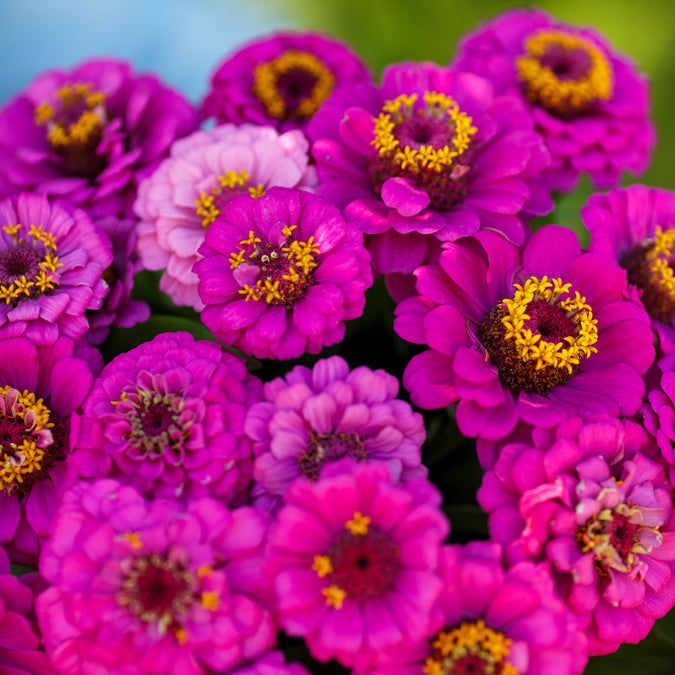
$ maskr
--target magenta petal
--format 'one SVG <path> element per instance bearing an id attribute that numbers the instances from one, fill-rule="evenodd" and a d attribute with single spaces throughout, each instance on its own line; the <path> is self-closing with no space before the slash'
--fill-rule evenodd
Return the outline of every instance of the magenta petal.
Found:
<path id="1" fill-rule="evenodd" d="M 400 215 L 408 217 L 417 215 L 421 211 L 430 203 L 430 198 L 425 190 L 416 186 L 410 179 L 398 177 L 386 180 L 383 185 L 381 192 L 382 199 L 386 205 L 397 210 Z"/>

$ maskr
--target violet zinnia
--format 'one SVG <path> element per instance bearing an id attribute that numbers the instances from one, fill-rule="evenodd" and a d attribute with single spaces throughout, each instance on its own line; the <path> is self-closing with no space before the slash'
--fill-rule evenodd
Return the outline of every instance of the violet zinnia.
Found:
<path id="1" fill-rule="evenodd" d="M 648 83 L 627 57 L 613 48 L 606 38 L 590 28 L 582 28 L 560 22 L 539 8 L 508 10 L 468 35 L 460 42 L 457 55 L 451 65 L 456 71 L 470 71 L 489 79 L 498 92 L 516 92 L 528 106 L 551 154 L 551 168 L 544 171 L 544 179 L 551 189 L 565 191 L 574 189 L 582 173 L 587 173 L 597 188 L 616 187 L 625 169 L 638 176 L 647 168 L 655 142 L 655 131 L 649 117 L 650 109 Z"/>
<path id="2" fill-rule="evenodd" d="M 274 646 L 276 629 L 270 613 L 262 605 L 267 590 L 261 575 L 262 547 L 267 531 L 266 513 L 248 506 L 230 510 L 219 501 L 208 498 L 196 500 L 185 506 L 170 500 L 145 501 L 135 489 L 107 478 L 93 482 L 81 482 L 65 493 L 40 560 L 40 571 L 50 586 L 36 598 L 36 610 L 48 655 L 60 675 L 71 675 L 98 670 L 109 675 L 205 675 L 226 671 L 264 654 Z"/>
<path id="3" fill-rule="evenodd" d="M 441 588 L 441 579 L 437 572 L 442 543 L 448 533 L 448 523 L 440 508 L 441 494 L 424 479 L 411 480 L 404 486 L 393 486 L 386 465 L 377 462 L 363 463 L 343 460 L 325 467 L 318 481 L 296 480 L 287 491 L 284 505 L 278 512 L 268 539 L 268 572 L 274 586 L 278 619 L 286 634 L 304 637 L 313 656 L 323 661 L 335 658 L 348 667 L 367 663 L 376 654 L 403 640 L 419 640 L 428 634 L 431 608 Z"/>
<path id="4" fill-rule="evenodd" d="M 345 360 L 338 355 L 317 362 L 311 370 L 303 366 L 296 366 L 283 378 L 278 378 L 263 385 L 264 399 L 250 408 L 246 415 L 245 431 L 252 440 L 255 458 L 253 495 L 254 503 L 274 509 L 279 506 L 288 487 L 295 478 L 302 476 L 315 481 L 325 465 L 345 457 L 361 461 L 376 461 L 386 463 L 395 485 L 412 477 L 426 477 L 428 471 L 421 463 L 421 446 L 425 438 L 422 415 L 413 412 L 409 403 L 396 398 L 399 388 L 398 380 L 384 371 L 361 366 L 351 370 Z"/>
<path id="5" fill-rule="evenodd" d="M 226 502 L 234 498 L 240 501 L 250 484 L 252 466 L 251 442 L 244 434 L 244 419 L 247 409 L 261 398 L 261 384 L 257 378 L 248 374 L 241 359 L 224 350 L 216 342 L 196 341 L 188 333 L 165 333 L 117 357 L 105 367 L 84 404 L 71 464 L 83 478 L 113 477 L 133 485 L 147 497 L 161 496 L 184 499 L 213 495 Z"/>
<path id="6" fill-rule="evenodd" d="M 326 35 L 310 32 L 278 32 L 268 37 L 255 40 L 239 49 L 220 64 L 212 76 L 210 89 L 202 104 L 202 115 L 207 118 L 213 117 L 220 123 L 271 125 L 282 131 L 304 127 L 335 89 L 347 83 L 366 83 L 371 81 L 370 73 L 360 58 L 344 43 Z"/>
<path id="7" fill-rule="evenodd" d="M 456 74 L 433 64 L 403 63 L 385 68 L 381 87 L 351 86 L 337 92 L 324 106 L 307 128 L 321 183 L 317 194 L 339 206 L 364 232 L 375 270 L 381 273 L 409 273 L 422 262 L 427 251 L 429 234 L 445 242 L 488 228 L 502 232 L 517 245 L 522 243 L 528 230 L 526 224 L 530 217 L 547 213 L 554 207 L 550 194 L 540 184 L 541 171 L 550 163 L 548 153 L 523 103 L 516 96 L 495 96 L 489 82 L 472 74 Z"/>
<path id="8" fill-rule="evenodd" d="M 344 321 L 361 316 L 365 303 L 365 291 L 373 284 L 369 256 L 363 246 L 363 236 L 356 226 L 344 220 L 336 207 L 304 191 L 275 187 L 259 198 L 243 195 L 230 202 L 206 233 L 205 243 L 199 249 L 200 259 L 193 266 L 199 277 L 199 294 L 205 307 L 201 315 L 203 322 L 224 343 L 256 357 L 286 359 L 299 357 L 304 353 L 318 353 L 322 347 L 338 343 L 343 337 L 345 329 Z"/>
<path id="9" fill-rule="evenodd" d="M 411 358 L 402 380 L 414 403 L 425 408 L 440 408 L 459 401 L 456 414 L 461 433 L 497 441 L 512 432 L 519 420 L 535 426 L 552 427 L 574 413 L 585 418 L 598 411 L 613 416 L 634 414 L 640 406 L 644 388 L 642 377 L 654 359 L 653 339 L 645 309 L 626 297 L 626 273 L 617 265 L 594 253 L 582 253 L 575 232 L 552 224 L 536 231 L 520 251 L 498 234 L 487 232 L 445 245 L 438 264 L 419 267 L 416 271 L 418 296 L 403 301 L 396 309 L 395 328 L 399 335 L 412 342 L 426 345 L 431 348 Z"/>
<path id="10" fill-rule="evenodd" d="M 197 113 L 181 95 L 165 86 L 155 76 L 135 74 L 127 62 L 109 59 L 87 61 L 71 70 L 51 70 L 36 77 L 25 90 L 0 110 L 0 196 L 5 197 L 21 191 L 35 191 L 62 198 L 86 210 L 94 220 L 105 216 L 132 217 L 137 184 L 150 173 L 165 156 L 174 140 L 195 130 L 198 125 Z"/>
<path id="11" fill-rule="evenodd" d="M 262 195 L 272 185 L 313 190 L 316 184 L 316 169 L 307 165 L 309 145 L 302 132 L 295 130 L 280 135 L 271 127 L 260 127 L 249 124 L 238 126 L 228 124 L 206 131 L 200 131 L 176 142 L 171 148 L 171 154 L 150 177 L 141 183 L 135 209 L 141 220 L 138 227 L 138 249 L 144 268 L 154 270 L 165 269 L 158 286 L 178 305 L 189 305 L 199 312 L 204 307 L 197 292 L 198 278 L 191 268 L 198 257 L 197 251 L 204 240 L 205 232 L 218 217 L 226 204 L 239 194 Z"/>
<path id="12" fill-rule="evenodd" d="M 76 340 L 90 327 L 84 312 L 99 309 L 109 287 L 102 277 L 113 259 L 109 241 L 100 229 L 94 226 L 86 213 L 63 202 L 50 203 L 44 195 L 23 193 L 15 197 L 0 202 L 0 338 L 26 336 L 38 345 L 53 344 L 60 335 Z"/>

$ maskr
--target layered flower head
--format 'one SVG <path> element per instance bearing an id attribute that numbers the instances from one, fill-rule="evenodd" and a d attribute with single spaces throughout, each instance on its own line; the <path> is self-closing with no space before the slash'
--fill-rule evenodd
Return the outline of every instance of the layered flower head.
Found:
<path id="1" fill-rule="evenodd" d="M 226 59 L 217 69 L 212 77 L 210 90 L 202 103 L 202 114 L 207 118 L 214 117 L 218 122 L 240 124 L 249 122 L 261 125 L 270 125 L 282 131 L 304 127 L 335 89 L 345 84 L 370 82 L 371 76 L 361 59 L 344 43 L 318 33 L 304 32 L 279 32 L 268 38 L 251 42 Z"/>
<path id="2" fill-rule="evenodd" d="M 245 661 L 259 657 L 273 646 L 275 631 L 270 615 L 261 605 L 259 597 L 265 588 L 259 574 L 262 544 L 268 527 L 263 512 L 247 507 L 229 511 L 221 502 L 207 498 L 195 501 L 185 507 L 170 500 L 145 501 L 135 489 L 106 478 L 92 483 L 82 482 L 66 493 L 55 519 L 51 537 L 40 559 L 40 571 L 50 585 L 36 600 L 36 609 L 49 657 L 59 673 L 71 675 L 97 667 L 112 675 L 152 674 L 199 675 L 228 670 Z"/>
<path id="3" fill-rule="evenodd" d="M 296 480 L 288 490 L 285 502 L 270 532 L 268 570 L 275 587 L 277 613 L 282 627 L 288 634 L 304 637 L 313 655 L 320 660 L 336 658 L 345 665 L 366 664 L 374 654 L 387 649 L 398 641 L 419 639 L 427 633 L 431 608 L 440 590 L 441 578 L 436 574 L 442 542 L 448 533 L 448 523 L 439 508 L 440 495 L 432 485 L 421 479 L 409 482 L 406 488 L 393 486 L 386 466 L 381 463 L 357 463 L 345 460 L 325 468 L 319 481 Z"/>
<path id="4" fill-rule="evenodd" d="M 54 343 L 60 334 L 76 340 L 89 328 L 85 311 L 99 309 L 108 289 L 102 275 L 112 261 L 110 243 L 102 232 L 94 226 L 84 211 L 72 208 L 63 202 L 51 203 L 42 195 L 23 193 L 17 197 L 0 202 L 0 337 L 14 337 L 24 335 L 40 345 Z"/>
<path id="5" fill-rule="evenodd" d="M 70 71 L 55 70 L 44 73 L 33 80 L 25 91 L 0 110 L 0 195 L 4 197 L 24 190 L 36 191 L 63 198 L 85 209 L 93 219 L 106 216 L 133 217 L 132 207 L 138 182 L 150 173 L 167 153 L 173 140 L 196 129 L 198 122 L 196 113 L 181 95 L 165 87 L 156 77 L 135 75 L 128 63 L 112 60 L 91 60 Z"/>
<path id="6" fill-rule="evenodd" d="M 429 408 L 442 407 L 458 401 L 457 420 L 462 434 L 496 440 L 511 434 L 518 421 L 547 428 L 556 425 L 572 413 L 586 418 L 597 411 L 616 416 L 633 414 L 638 410 L 645 387 L 641 377 L 654 360 L 653 340 L 644 309 L 626 297 L 625 273 L 618 266 L 595 254 L 582 254 L 575 233 L 555 225 L 538 229 L 520 252 L 497 234 L 487 233 L 445 245 L 437 265 L 422 266 L 416 271 L 418 296 L 404 300 L 396 309 L 395 330 L 408 341 L 429 345 L 430 349 L 412 358 L 402 378 L 415 404 Z"/>
<path id="7" fill-rule="evenodd" d="M 615 50 L 604 37 L 592 30 L 561 23 L 539 8 L 509 10 L 464 38 L 452 63 L 453 70 L 473 72 L 490 80 L 498 91 L 516 91 L 529 105 L 539 130 L 544 137 L 552 158 L 551 167 L 545 171 L 545 181 L 552 189 L 566 191 L 573 190 L 581 173 L 587 173 L 596 187 L 612 187 L 618 184 L 623 170 L 639 174 L 647 168 L 655 141 L 655 132 L 649 117 L 649 95 L 647 80 L 639 74 L 629 59 Z"/>
<path id="8" fill-rule="evenodd" d="M 139 239 L 138 246 L 143 266 L 149 270 L 166 269 L 160 280 L 160 290 L 168 293 L 177 305 L 189 305 L 198 311 L 204 308 L 197 291 L 198 277 L 192 270 L 199 247 L 204 242 L 205 232 L 220 215 L 226 204 L 239 194 L 248 194 L 259 198 L 271 185 L 312 190 L 316 184 L 316 170 L 308 165 L 308 142 L 299 130 L 279 135 L 272 127 L 260 127 L 249 124 L 238 126 L 228 124 L 206 131 L 197 132 L 173 144 L 170 155 L 150 177 L 141 183 L 135 209 L 141 220 L 138 227 Z"/>
<path id="9" fill-rule="evenodd" d="M 242 195 L 226 205 L 222 214 L 210 227 L 199 253 L 203 258 L 194 264 L 199 278 L 199 293 L 204 306 L 201 318 L 219 340 L 257 358 L 297 358 L 305 352 L 316 353 L 323 347 L 340 341 L 344 334 L 344 321 L 361 315 L 365 302 L 365 290 L 373 283 L 368 254 L 363 247 L 362 234 L 356 227 L 342 218 L 337 208 L 304 191 L 272 187 L 264 196 L 258 198 Z"/>
<path id="10" fill-rule="evenodd" d="M 421 445 L 426 437 L 421 415 L 413 412 L 409 404 L 396 398 L 399 386 L 396 378 L 381 370 L 374 371 L 364 366 L 350 370 L 346 361 L 337 355 L 317 362 L 313 369 L 298 365 L 283 378 L 278 378 L 264 385 L 264 400 L 252 406 L 248 412 L 245 424 L 246 433 L 253 441 L 255 459 L 253 496 L 256 503 L 275 509 L 280 504 L 288 487 L 295 478 L 302 476 L 309 480 L 317 480 L 324 466 L 345 457 L 360 461 L 382 461 L 389 468 L 394 484 L 415 477 L 426 477 L 427 471 L 421 463 Z"/>
<path id="11" fill-rule="evenodd" d="M 569 606 L 588 622 L 587 630 L 591 655 L 612 652 L 623 642 L 637 642 L 646 636 L 656 618 L 663 616 L 673 605 L 675 558 L 675 535 L 673 519 L 672 488 L 662 467 L 639 452 L 647 439 L 644 431 L 631 423 L 624 425 L 615 419 L 598 418 L 586 423 L 575 417 L 558 427 L 553 438 L 536 446 L 516 443 L 505 446 L 493 470 L 487 473 L 478 495 L 480 504 L 489 511 L 491 537 L 505 545 L 510 559 L 548 559 L 552 565 L 558 589 Z"/>
<path id="12" fill-rule="evenodd" d="M 251 477 L 252 460 L 250 442 L 243 432 L 243 422 L 246 411 L 261 396 L 259 379 L 248 374 L 242 361 L 213 342 L 195 340 L 187 333 L 166 333 L 119 356 L 104 368 L 83 408 L 78 439 L 72 459 L 73 465 L 82 477 L 91 478 L 109 476 L 134 485 L 143 495 L 190 499 L 209 495 L 227 501 L 242 494 L 247 488 Z"/>
<path id="13" fill-rule="evenodd" d="M 651 324 L 659 339 L 659 346 L 662 353 L 675 353 L 675 282 L 673 275 L 672 261 L 675 253 L 675 192 L 659 188 L 652 188 L 640 185 L 633 185 L 628 187 L 615 189 L 606 194 L 596 194 L 591 196 L 580 212 L 584 224 L 591 234 L 589 249 L 617 262 L 626 270 L 629 283 L 650 316 Z"/>
<path id="14" fill-rule="evenodd" d="M 424 259 L 428 246 L 427 234 L 449 242 L 487 227 L 501 231 L 519 245 L 525 237 L 525 223 L 532 215 L 548 213 L 552 207 L 551 195 L 539 186 L 540 171 L 548 165 L 548 155 L 524 105 L 515 97 L 495 97 L 488 81 L 470 74 L 454 74 L 436 65 L 406 63 L 385 68 L 381 86 L 352 86 L 336 93 L 308 126 L 321 183 L 318 194 L 344 209 L 346 216 L 358 224 L 366 235 L 375 270 L 382 273 L 410 273 Z"/>
<path id="15" fill-rule="evenodd" d="M 582 673 L 587 661 L 585 636 L 579 630 L 579 621 L 564 605 L 556 593 L 551 575 L 546 566 L 523 562 L 504 570 L 500 545 L 489 542 L 473 542 L 463 546 L 451 545 L 444 549 L 440 571 L 444 582 L 442 591 L 435 605 L 432 627 L 425 639 L 399 645 L 379 655 L 372 667 L 361 672 L 371 675 L 412 675 L 416 673 L 434 675 L 475 673 L 501 675 L 570 675 Z"/>
<path id="16" fill-rule="evenodd" d="M 98 373 L 101 366 L 100 354 L 86 345 L 75 350 L 72 340 L 60 337 L 52 346 L 37 347 L 26 338 L 10 338 L 3 340 L 0 364 L 0 499 L 2 517 L 0 521 L 0 540 L 14 563 L 35 565 L 42 543 L 45 539 L 65 481 L 70 452 L 71 416 L 83 404 L 91 388 L 94 373 Z"/>

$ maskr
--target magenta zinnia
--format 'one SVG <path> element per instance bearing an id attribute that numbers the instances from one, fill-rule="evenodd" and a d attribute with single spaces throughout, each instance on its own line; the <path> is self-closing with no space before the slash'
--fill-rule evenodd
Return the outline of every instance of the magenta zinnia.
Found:
<path id="1" fill-rule="evenodd" d="M 205 308 L 202 313 L 202 320 L 218 339 L 248 354 L 261 358 L 291 359 L 306 353 L 318 353 L 322 348 L 340 341 L 345 333 L 344 321 L 361 316 L 365 303 L 365 290 L 373 284 L 368 254 L 363 247 L 363 236 L 356 227 L 342 218 L 337 208 L 304 191 L 272 187 L 263 197 L 240 196 L 226 205 L 222 214 L 210 227 L 199 253 L 202 258 L 193 266 L 199 277 L 199 293 Z"/>
<path id="2" fill-rule="evenodd" d="M 260 574 L 262 546 L 268 528 L 264 512 L 246 506 L 232 511 L 212 498 L 196 500 L 186 506 L 170 500 L 145 501 L 136 490 L 108 478 L 91 483 L 82 481 L 65 494 L 40 561 L 40 571 L 50 586 L 36 599 L 36 610 L 49 657 L 60 674 L 73 675 L 100 668 L 109 675 L 207 675 L 214 672 L 224 672 L 264 654 L 274 645 L 275 629 L 270 613 L 260 604 L 266 588 Z"/>
<path id="3" fill-rule="evenodd" d="M 252 465 L 251 442 L 244 434 L 243 427 L 246 410 L 261 398 L 259 379 L 248 374 L 242 361 L 213 342 L 194 340 L 188 333 L 166 333 L 119 356 L 106 366 L 94 385 L 81 414 L 79 435 L 72 459 L 74 467 L 84 478 L 113 477 L 133 485 L 146 496 L 163 496 L 185 499 L 211 495 L 225 501 L 242 498 L 249 485 Z"/>
<path id="4" fill-rule="evenodd" d="M 634 414 L 638 410 L 644 391 L 642 376 L 654 359 L 653 340 L 645 310 L 626 297 L 626 279 L 622 268 L 593 253 L 582 254 L 575 232 L 553 225 L 538 229 L 520 252 L 501 237 L 489 232 L 446 245 L 437 264 L 416 269 L 418 295 L 397 305 L 395 327 L 399 335 L 412 342 L 428 345 L 429 349 L 413 357 L 404 374 L 403 384 L 411 393 L 412 402 L 426 408 L 444 407 L 459 400 L 456 417 L 462 434 L 496 440 L 511 433 L 519 420 L 537 426 L 552 427 L 574 413 L 586 418 L 597 411 L 613 416 Z"/>

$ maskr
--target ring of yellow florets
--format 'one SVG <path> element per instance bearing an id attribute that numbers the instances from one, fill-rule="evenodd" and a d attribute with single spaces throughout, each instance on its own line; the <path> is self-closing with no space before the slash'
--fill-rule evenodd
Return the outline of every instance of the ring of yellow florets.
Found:
<path id="1" fill-rule="evenodd" d="M 495 675 L 518 675 L 517 669 L 506 660 L 509 656 L 512 640 L 501 633 L 486 626 L 483 619 L 474 622 L 464 622 L 459 626 L 449 630 L 441 630 L 431 644 L 432 655 L 427 657 L 423 671 L 427 675 L 446 675 L 446 673 L 453 673 L 458 666 L 464 666 L 458 672 L 474 672 L 491 673 Z"/>
<path id="2" fill-rule="evenodd" d="M 286 226 L 281 230 L 284 238 L 281 246 L 275 246 L 269 242 L 262 244 L 261 239 L 251 230 L 248 238 L 240 241 L 238 250 L 230 255 L 231 270 L 243 265 L 257 266 L 261 274 L 253 287 L 246 283 L 238 292 L 245 296 L 245 300 L 263 301 L 272 305 L 290 305 L 300 299 L 311 282 L 313 271 L 319 266 L 316 257 L 321 253 L 312 235 L 306 242 L 295 240 L 292 235 L 297 225 Z"/>
<path id="3" fill-rule="evenodd" d="M 493 308 L 479 328 L 478 337 L 498 369 L 500 380 L 512 390 L 543 393 L 555 386 L 566 382 L 574 375 L 581 359 L 597 351 L 597 320 L 593 318 L 592 309 L 577 291 L 572 297 L 570 293 L 571 284 L 563 284 L 561 279 L 552 279 L 531 277 L 522 285 L 516 284 L 513 298 L 504 299 Z M 547 334 L 554 335 L 554 340 L 546 339 Z"/>
<path id="4" fill-rule="evenodd" d="M 267 114 L 281 120 L 293 118 L 311 118 L 332 92 L 335 84 L 334 76 L 317 57 L 309 53 L 295 50 L 288 50 L 275 59 L 257 66 L 254 72 L 253 93 L 266 107 Z M 289 107 L 280 88 L 285 77 L 291 78 L 298 77 L 311 82 L 311 87 L 295 106 Z M 301 87 L 307 89 L 307 82 Z"/>
<path id="5" fill-rule="evenodd" d="M 197 207 L 196 212 L 202 219 L 202 226 L 205 230 L 220 216 L 223 206 L 222 202 L 226 203 L 238 194 L 248 194 L 255 199 L 265 194 L 262 182 L 255 186 L 246 184 L 251 177 L 247 169 L 238 172 L 231 170 L 226 171 L 225 176 L 218 176 L 218 183 L 209 194 L 202 192 L 200 199 L 193 202 Z"/>
<path id="6" fill-rule="evenodd" d="M 14 245 L 0 252 L 0 303 L 3 299 L 6 304 L 16 306 L 19 301 L 49 293 L 59 286 L 58 268 L 64 266 L 59 261 L 55 237 L 52 232 L 44 232 L 42 224 L 37 228 L 33 225 L 10 224 L 2 228 L 12 237 Z"/>
<path id="7" fill-rule="evenodd" d="M 562 31 L 541 31 L 525 41 L 525 54 L 516 60 L 516 65 L 520 79 L 525 83 L 528 98 L 534 103 L 557 115 L 567 116 L 584 111 L 596 102 L 609 100 L 613 92 L 613 75 L 611 65 L 599 49 L 588 40 Z M 556 73 L 554 68 L 542 61 L 554 51 L 573 59 L 576 51 L 587 63 L 580 77 L 568 78 Z"/>
<path id="8" fill-rule="evenodd" d="M 472 118 L 461 110 L 451 97 L 435 91 L 427 91 L 422 95 L 423 104 L 418 105 L 419 95 L 401 95 L 385 103 L 380 114 L 374 121 L 372 145 L 377 149 L 378 157 L 370 165 L 371 177 L 376 189 L 380 190 L 386 179 L 394 177 L 410 178 L 417 186 L 425 189 L 430 198 L 432 207 L 441 210 L 447 209 L 460 198 L 464 191 L 465 176 L 469 170 L 468 164 L 460 162 L 460 158 L 465 158 L 477 129 L 472 123 Z"/>
<path id="9" fill-rule="evenodd" d="M 50 417 L 51 413 L 41 398 L 37 398 L 35 394 L 26 390 L 21 392 L 9 386 L 0 388 L 0 448 L 2 455 L 0 462 L 0 491 L 10 494 L 27 492 L 36 480 L 43 475 L 52 457 L 46 457 L 46 450 L 54 441 L 51 430 L 55 426 Z"/>
<path id="10" fill-rule="evenodd" d="M 34 117 L 36 124 L 47 128 L 47 137 L 54 148 L 63 148 L 71 146 L 85 146 L 94 138 L 98 136 L 102 126 L 107 118 L 104 106 L 105 96 L 102 92 L 93 92 L 90 84 L 78 83 L 66 83 L 55 93 L 56 107 L 46 100 L 36 107 Z"/>

